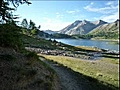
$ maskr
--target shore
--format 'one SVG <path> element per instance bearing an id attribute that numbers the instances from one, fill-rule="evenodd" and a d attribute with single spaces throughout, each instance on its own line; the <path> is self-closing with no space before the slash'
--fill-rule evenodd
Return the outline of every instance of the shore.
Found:
<path id="1" fill-rule="evenodd" d="M 105 41 L 109 41 L 112 42 L 110 41 L 115 42 L 119 42 L 119 39 L 105 39 L 95 38 L 91 38 L 91 40 L 98 40 Z"/>

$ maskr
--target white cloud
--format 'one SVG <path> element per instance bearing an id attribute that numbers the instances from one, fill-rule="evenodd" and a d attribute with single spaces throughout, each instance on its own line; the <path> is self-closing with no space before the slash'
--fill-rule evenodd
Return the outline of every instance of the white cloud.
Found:
<path id="1" fill-rule="evenodd" d="M 66 13 L 71 14 L 79 13 L 81 11 L 78 9 L 74 9 L 76 10 L 67 10 Z"/>
<path id="2" fill-rule="evenodd" d="M 57 31 L 62 29 L 68 25 L 72 23 L 70 22 L 64 22 L 61 20 L 54 18 L 55 19 L 44 18 L 45 20 L 45 22 L 41 22 L 40 24 L 41 26 L 41 30 L 48 30 L 49 29 L 50 30 Z"/>
<path id="3" fill-rule="evenodd" d="M 108 15 L 104 15 L 100 17 L 94 17 L 95 20 L 103 20 L 107 22 L 112 22 L 116 21 L 119 17 L 119 13 L 113 13 L 115 14 Z"/>
<path id="4" fill-rule="evenodd" d="M 119 14 L 117 13 L 110 15 L 108 17 L 108 15 L 101 18 L 103 20 L 109 22 L 114 22 L 115 21 L 119 18 Z"/>
<path id="5" fill-rule="evenodd" d="M 106 3 L 105 2 L 105 6 L 103 2 L 103 6 L 105 7 L 97 7 L 93 6 L 94 4 L 95 3 L 91 3 L 87 6 L 83 8 L 91 12 L 95 12 L 99 14 L 102 14 L 102 16 L 98 17 L 94 17 L 95 20 L 101 20 L 99 19 L 109 22 L 113 22 L 119 18 L 119 6 L 117 1 L 117 3 L 114 1 L 110 1 Z M 97 4 L 96 3 L 96 5 L 97 5 Z"/>
<path id="6" fill-rule="evenodd" d="M 64 15 L 61 14 L 57 12 L 56 15 L 56 19 L 62 19 Z"/>
<path id="7" fill-rule="evenodd" d="M 114 5 L 114 1 L 110 1 L 105 4 L 109 6 L 110 4 L 110 6 Z"/>
<path id="8" fill-rule="evenodd" d="M 107 2 L 105 7 L 101 7 L 99 8 L 97 7 L 93 7 L 93 4 L 95 3 L 92 3 L 85 7 L 83 8 L 89 11 L 94 12 L 105 14 L 110 14 L 116 12 L 116 11 L 118 8 L 119 7 L 115 5 L 114 2 Z"/>

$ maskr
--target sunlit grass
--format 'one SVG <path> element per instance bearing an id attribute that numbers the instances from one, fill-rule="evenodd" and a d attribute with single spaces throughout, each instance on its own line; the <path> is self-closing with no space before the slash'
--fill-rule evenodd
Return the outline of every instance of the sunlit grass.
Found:
<path id="1" fill-rule="evenodd" d="M 43 56 L 49 60 L 52 60 L 63 65 L 68 67 L 77 72 L 79 72 L 85 75 L 90 76 L 104 82 L 104 83 L 108 83 L 113 85 L 117 87 L 119 87 L 119 71 L 118 73 L 119 69 L 118 71 L 119 65 L 119 61 L 116 59 L 104 58 L 100 60 L 95 61 L 85 60 L 81 60 L 78 58 L 69 57 L 61 56 L 57 56 L 45 55 L 41 55 Z"/>
<path id="2" fill-rule="evenodd" d="M 99 48 L 93 47 L 81 46 L 77 46 L 75 47 L 87 50 L 97 51 L 101 51 Z"/>

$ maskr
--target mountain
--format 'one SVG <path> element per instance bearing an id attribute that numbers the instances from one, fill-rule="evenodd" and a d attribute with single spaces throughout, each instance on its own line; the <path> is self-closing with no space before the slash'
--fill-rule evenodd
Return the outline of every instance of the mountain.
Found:
<path id="1" fill-rule="evenodd" d="M 71 24 L 59 31 L 59 33 L 71 35 L 80 34 L 87 34 L 88 33 L 95 28 L 103 24 L 106 24 L 107 22 L 100 20 L 94 22 L 86 21 L 88 20 L 84 20 L 82 21 L 79 20 L 75 21 L 75 22 Z"/>
<path id="2" fill-rule="evenodd" d="M 56 31 L 48 30 L 44 30 L 44 32 L 49 34 L 53 34 L 58 33 Z"/>
<path id="3" fill-rule="evenodd" d="M 51 35 L 43 31 L 38 30 L 38 35 L 36 35 L 40 38 L 49 38 L 50 36 Z"/>
<path id="4" fill-rule="evenodd" d="M 37 37 L 40 38 L 74 38 L 72 36 L 64 34 L 58 33 L 56 32 L 58 31 L 54 32 L 56 31 L 46 30 L 48 32 L 38 30 L 38 32 Z"/>
<path id="5" fill-rule="evenodd" d="M 97 27 L 88 33 L 90 35 L 94 35 L 96 37 L 111 38 L 118 39 L 119 35 L 119 22 L 120 20 L 116 20 L 115 22 L 104 24 Z"/>

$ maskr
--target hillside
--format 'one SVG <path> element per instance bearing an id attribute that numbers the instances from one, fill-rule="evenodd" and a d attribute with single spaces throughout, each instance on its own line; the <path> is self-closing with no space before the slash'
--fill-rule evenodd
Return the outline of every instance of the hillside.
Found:
<path id="1" fill-rule="evenodd" d="M 53 70 L 47 65 L 40 60 L 36 54 L 32 52 L 20 53 L 16 52 L 15 50 L 10 48 L 6 48 L 0 47 L 0 89 L 3 90 L 39 90 L 41 87 L 41 90 L 59 90 L 59 82 L 57 80 L 57 76 Z"/>
<path id="2" fill-rule="evenodd" d="M 59 90 L 59 84 L 60 84 L 56 74 L 54 70 L 52 69 L 46 64 L 40 60 L 36 53 L 28 51 L 24 48 L 25 43 L 23 43 L 22 39 L 21 28 L 17 26 L 14 24 L 0 24 L 0 90 L 40 90 L 38 89 L 45 90 Z M 23 39 L 27 39 L 27 36 L 26 38 Z"/>
<path id="3" fill-rule="evenodd" d="M 71 35 L 82 34 L 87 34 L 88 33 L 95 28 L 103 24 L 104 24 L 108 23 L 101 20 L 95 21 L 93 22 L 85 20 L 82 21 L 78 20 L 76 21 L 75 22 L 71 24 L 59 31 L 59 33 Z"/>
<path id="4" fill-rule="evenodd" d="M 42 31 L 38 30 L 37 37 L 40 38 L 74 38 L 72 36 L 65 34 L 58 33 L 53 31 L 49 30 Z"/>
<path id="5" fill-rule="evenodd" d="M 56 31 L 48 30 L 44 30 L 45 33 L 52 34 L 56 34 L 58 32 Z"/>
<path id="6" fill-rule="evenodd" d="M 42 60 L 43 57 L 39 54 L 47 55 L 52 55 L 61 57 L 62 56 L 82 59 L 87 60 L 89 60 L 97 58 L 94 54 L 100 54 L 100 57 L 119 58 L 117 53 L 110 53 L 104 50 L 103 50 L 96 48 L 90 48 L 76 47 L 61 43 L 54 40 L 48 40 L 41 38 L 37 38 L 33 35 L 26 35 L 21 33 L 21 28 L 11 24 L 1 24 L 0 27 L 1 32 L 0 33 L 0 44 L 0 55 L 0 89 L 3 90 L 9 90 L 7 89 L 14 90 L 61 90 L 61 82 L 65 86 L 69 87 L 69 86 L 73 88 L 79 84 L 83 86 L 83 88 L 87 86 L 86 85 L 89 78 L 90 79 L 89 82 L 90 87 L 93 88 L 95 87 L 91 86 L 93 87 L 90 86 L 93 85 L 98 89 L 97 85 L 106 89 L 102 89 L 104 90 L 108 89 L 106 88 L 111 88 L 108 90 L 113 90 L 117 87 L 116 84 L 113 86 L 108 84 L 104 85 L 104 82 L 99 83 L 98 79 L 97 82 L 97 83 L 98 84 L 91 82 L 95 80 L 96 82 L 96 79 L 80 74 L 82 75 L 79 75 L 85 78 L 85 80 L 81 79 L 86 82 L 81 82 L 85 84 L 84 85 L 78 82 L 78 84 L 73 84 L 65 81 L 66 79 L 64 81 L 60 82 L 61 78 L 60 79 L 61 76 L 58 76 L 58 73 L 56 73 L 54 67 L 52 70 L 51 68 L 47 63 Z M 71 82 L 78 80 L 79 82 L 77 75 L 74 76 L 75 72 L 73 70 L 71 74 L 67 68 L 63 69 L 63 67 L 64 66 L 61 66 L 62 69 L 61 69 L 64 73 L 64 70 L 69 73 L 68 75 L 71 76 L 69 80 Z M 113 79 L 116 83 L 119 81 L 113 78 L 112 81 Z M 54 66 L 59 67 L 59 65 L 58 64 L 54 64 Z M 66 74 L 65 72 L 62 76 L 63 78 Z M 77 79 L 72 79 L 72 77 L 74 77 Z M 90 90 L 88 89 L 90 88 L 86 89 L 84 90 Z M 41 56 L 36 55 L 38 54 Z M 66 84 L 63 83 L 66 82 Z M 35 52 L 30 52 L 33 51 Z M 43 59 L 46 60 L 48 59 Z M 62 89 L 65 90 L 67 89 Z"/>
<path id="7" fill-rule="evenodd" d="M 118 39 L 119 37 L 119 20 L 116 20 L 115 22 L 102 25 L 101 25 L 94 29 L 90 32 L 89 33 L 88 35 L 92 35 L 97 38 L 110 39 Z"/>

